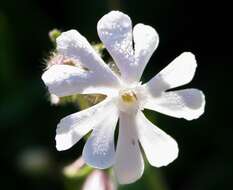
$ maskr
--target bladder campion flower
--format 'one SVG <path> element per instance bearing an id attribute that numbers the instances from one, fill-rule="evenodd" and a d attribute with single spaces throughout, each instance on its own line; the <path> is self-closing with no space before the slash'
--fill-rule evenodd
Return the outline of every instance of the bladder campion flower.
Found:
<path id="1" fill-rule="evenodd" d="M 187 52 L 183 53 L 173 61 L 164 69 L 144 85 L 139 82 L 144 69 L 152 54 L 158 46 L 159 39 L 157 33 L 152 27 L 142 24 L 137 24 L 132 30 L 132 24 L 130 18 L 121 12 L 117 11 L 112 11 L 101 18 L 97 25 L 98 35 L 120 70 L 120 77 L 110 69 L 82 35 L 75 30 L 64 32 L 57 38 L 57 50 L 59 54 L 76 61 L 82 65 L 82 67 L 78 67 L 71 65 L 53 65 L 43 74 L 42 79 L 48 88 L 50 93 L 60 97 L 75 94 L 103 94 L 107 96 L 103 101 L 87 109 L 70 115 L 62 119 L 57 127 L 56 136 L 56 148 L 60 151 L 69 149 L 85 135 L 92 130 L 92 132 L 83 149 L 83 157 L 86 163 L 96 168 L 104 169 L 113 166 L 118 180 L 121 184 L 125 184 L 134 182 L 142 176 L 144 168 L 144 163 L 139 144 L 140 143 L 150 164 L 156 167 L 166 166 L 178 157 L 178 147 L 176 141 L 171 137 L 153 124 L 145 117 L 142 111 L 144 108 L 156 111 L 177 118 L 183 118 L 189 120 L 196 119 L 204 112 L 205 100 L 203 93 L 199 90 L 195 89 L 191 89 L 168 91 L 167 90 L 189 83 L 192 79 L 197 65 L 193 54 Z M 117 123 L 119 117 L 119 134 L 115 151 L 114 138 L 114 133 Z"/>

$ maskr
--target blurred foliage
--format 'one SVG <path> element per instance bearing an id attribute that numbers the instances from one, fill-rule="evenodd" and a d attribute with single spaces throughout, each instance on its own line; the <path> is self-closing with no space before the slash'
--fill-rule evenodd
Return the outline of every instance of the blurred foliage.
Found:
<path id="1" fill-rule="evenodd" d="M 140 22 L 154 26 L 160 35 L 160 45 L 148 64 L 143 77 L 144 82 L 153 76 L 183 51 L 190 51 L 195 54 L 198 62 L 198 68 L 194 80 L 187 86 L 202 89 L 206 95 L 207 103 L 205 114 L 199 119 L 190 122 L 169 117 L 145 110 L 149 119 L 154 121 L 156 125 L 164 130 L 178 141 L 180 151 L 179 158 L 169 166 L 158 169 L 148 166 L 142 179 L 133 184 L 119 187 L 122 189 L 152 189 L 164 190 L 168 189 L 209 190 L 230 189 L 233 185 L 232 180 L 233 176 L 232 117 L 232 53 L 232 32 L 230 28 L 230 20 L 232 11 L 227 10 L 229 6 L 222 2 L 194 0 L 190 1 L 162 0 L 146 0 L 142 1 L 128 0 L 73 0 L 65 1 L 59 0 L 55 1 L 35 0 L 2 0 L 0 4 L 0 83 L 1 87 L 0 110 L 0 142 L 2 146 L 1 153 L 1 189 L 14 189 L 18 188 L 39 190 L 64 189 L 70 182 L 65 181 L 62 172 L 62 168 L 82 154 L 83 142 L 78 143 L 70 150 L 63 152 L 56 152 L 54 139 L 56 126 L 61 118 L 78 110 L 76 106 L 69 104 L 61 106 L 51 106 L 46 89 L 40 78 L 44 68 L 43 59 L 48 57 L 49 53 L 54 47 L 48 37 L 48 32 L 54 28 L 64 31 L 72 28 L 77 29 L 91 41 L 98 43 L 96 24 L 100 17 L 112 9 L 119 9 L 130 15 L 134 24 Z M 34 168 L 31 164 L 39 166 L 39 171 Z M 34 175 L 35 170 L 38 175 Z"/>

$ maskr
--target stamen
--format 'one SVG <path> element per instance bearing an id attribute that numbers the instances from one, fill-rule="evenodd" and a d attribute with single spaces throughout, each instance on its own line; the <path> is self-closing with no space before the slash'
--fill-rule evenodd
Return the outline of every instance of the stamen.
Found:
<path id="1" fill-rule="evenodd" d="M 121 97 L 123 101 L 123 102 L 128 103 L 132 103 L 138 100 L 137 99 L 137 98 L 135 93 L 131 90 L 123 90 L 121 93 Z"/>

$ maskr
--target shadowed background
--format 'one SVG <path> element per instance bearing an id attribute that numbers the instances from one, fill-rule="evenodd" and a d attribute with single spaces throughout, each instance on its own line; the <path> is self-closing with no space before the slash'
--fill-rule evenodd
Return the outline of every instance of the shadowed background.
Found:
<path id="1" fill-rule="evenodd" d="M 91 42 L 99 42 L 96 30 L 96 24 L 101 17 L 112 9 L 119 9 L 130 16 L 134 24 L 139 22 L 150 25 L 156 29 L 160 36 L 160 44 L 147 66 L 143 76 L 143 82 L 147 81 L 180 54 L 185 51 L 190 51 L 194 53 L 198 62 L 198 67 L 194 80 L 185 87 L 194 87 L 204 91 L 207 101 L 205 114 L 201 118 L 190 122 L 173 118 L 156 113 L 147 111 L 148 116 L 154 123 L 176 139 L 179 145 L 180 151 L 178 159 L 167 167 L 159 169 L 151 168 L 137 183 L 123 187 L 123 189 L 153 189 L 150 185 L 151 181 L 157 181 L 152 177 L 157 175 L 164 189 L 156 188 L 160 190 L 168 189 L 181 190 L 215 190 L 232 188 L 233 169 L 232 122 L 232 57 L 233 53 L 230 14 L 224 2 L 203 1 L 151 0 L 136 1 L 132 0 L 71 0 L 63 1 L 27 0 L 1 0 L 0 5 L 0 83 L 1 87 L 0 110 L 1 178 L 0 176 L 1 189 L 14 189 L 18 188 L 27 189 L 68 189 L 65 180 L 61 173 L 61 168 L 68 163 L 80 156 L 84 143 L 78 143 L 70 150 L 63 152 L 56 152 L 54 139 L 56 126 L 61 118 L 78 110 L 71 105 L 54 107 L 50 105 L 47 95 L 47 91 L 40 78 L 44 67 L 42 63 L 53 47 L 48 37 L 48 33 L 52 28 L 57 28 L 63 31 L 70 29 L 76 29 L 81 33 Z M 149 183 L 148 176 L 152 176 Z"/>

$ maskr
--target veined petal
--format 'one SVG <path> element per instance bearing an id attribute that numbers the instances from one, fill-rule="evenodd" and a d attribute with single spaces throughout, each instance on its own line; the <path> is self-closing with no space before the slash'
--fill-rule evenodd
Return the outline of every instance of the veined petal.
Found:
<path id="1" fill-rule="evenodd" d="M 131 80 L 133 74 L 134 76 L 134 72 L 131 68 L 131 64 L 134 64 L 134 52 L 132 42 L 132 25 L 131 20 L 127 15 L 122 13 L 123 12 L 115 11 L 111 11 L 111 12 L 102 17 L 99 21 L 97 25 L 98 34 L 101 40 L 104 44 L 106 48 L 109 52 L 113 58 L 120 70 L 123 79 L 127 80 Z"/>
<path id="2" fill-rule="evenodd" d="M 116 106 L 112 105 L 112 106 L 105 109 L 102 113 L 104 116 L 99 124 L 99 125 L 94 126 L 93 132 L 92 133 L 90 137 L 86 143 L 84 148 L 83 151 L 83 157 L 86 163 L 91 166 L 97 168 L 103 169 L 111 167 L 114 164 L 115 160 L 115 155 L 114 136 L 115 128 L 117 124 L 118 116 L 118 110 Z"/>
<path id="3" fill-rule="evenodd" d="M 108 88 L 113 88 L 113 83 L 112 83 L 108 80 L 104 78 L 102 78 L 102 75 L 96 74 L 98 73 L 86 71 L 78 67 L 67 65 L 52 65 L 47 71 L 46 70 L 42 76 L 42 78 L 44 82 L 48 88 L 50 93 L 54 94 L 61 97 L 75 94 L 86 93 L 103 93 L 105 94 L 112 91 Z"/>
<path id="4" fill-rule="evenodd" d="M 175 140 L 163 131 L 157 127 L 146 118 L 142 112 L 139 112 L 137 116 L 136 123 L 139 139 L 148 160 L 151 165 L 157 167 L 165 166 L 167 165 L 177 158 L 178 154 L 178 146 Z"/>
<path id="5" fill-rule="evenodd" d="M 121 112 L 120 116 L 119 133 L 117 146 L 116 155 L 116 162 L 114 166 L 114 169 L 116 173 L 117 178 L 120 184 L 128 184 L 133 182 L 137 180 L 142 176 L 144 169 L 144 164 L 143 157 L 142 157 L 139 145 L 138 140 L 135 123 L 135 116 L 133 115 L 129 115 Z"/>
<path id="6" fill-rule="evenodd" d="M 96 126 L 100 124 L 105 116 L 105 115 L 102 113 L 109 109 L 107 108 L 112 105 L 109 99 L 107 98 L 104 100 L 96 105 L 84 110 L 70 115 L 66 117 L 61 120 L 57 127 L 56 134 L 56 147 L 58 151 L 66 150 L 70 148 L 75 144 L 85 135 Z"/>
<path id="7" fill-rule="evenodd" d="M 159 38 L 158 34 L 155 29 L 150 26 L 142 24 L 138 24 L 134 27 L 133 32 L 134 45 L 135 53 L 135 63 L 137 68 L 136 75 L 136 80 L 138 80 L 139 81 L 145 67 L 153 53 L 156 49 L 158 46 L 159 42 Z"/>
<path id="8" fill-rule="evenodd" d="M 119 83 L 118 78 L 104 62 L 94 49 L 92 47 L 89 43 L 86 38 L 81 35 L 78 31 L 74 30 L 70 30 L 66 32 L 64 32 L 56 39 L 57 45 L 57 51 L 61 54 L 68 57 L 68 58 L 72 58 L 74 59 L 83 66 L 89 70 L 95 72 L 97 76 L 98 75 L 102 77 L 103 81 L 105 81 L 112 84 L 112 85 L 116 85 Z"/>
<path id="9" fill-rule="evenodd" d="M 152 95 L 156 96 L 162 92 L 163 91 L 183 85 L 184 85 L 190 82 L 194 76 L 197 65 L 196 62 L 195 57 L 192 53 L 186 52 L 184 53 L 183 53 L 174 60 L 158 74 L 149 81 L 146 85 L 147 87 L 150 91 Z"/>
<path id="10" fill-rule="evenodd" d="M 204 112 L 205 104 L 205 97 L 202 91 L 195 89 L 184 89 L 186 90 L 181 90 L 166 92 L 162 93 L 160 97 L 152 97 L 152 96 L 148 98 L 144 107 L 170 116 L 178 118 L 183 118 L 189 120 L 196 119 L 201 116 Z"/>

